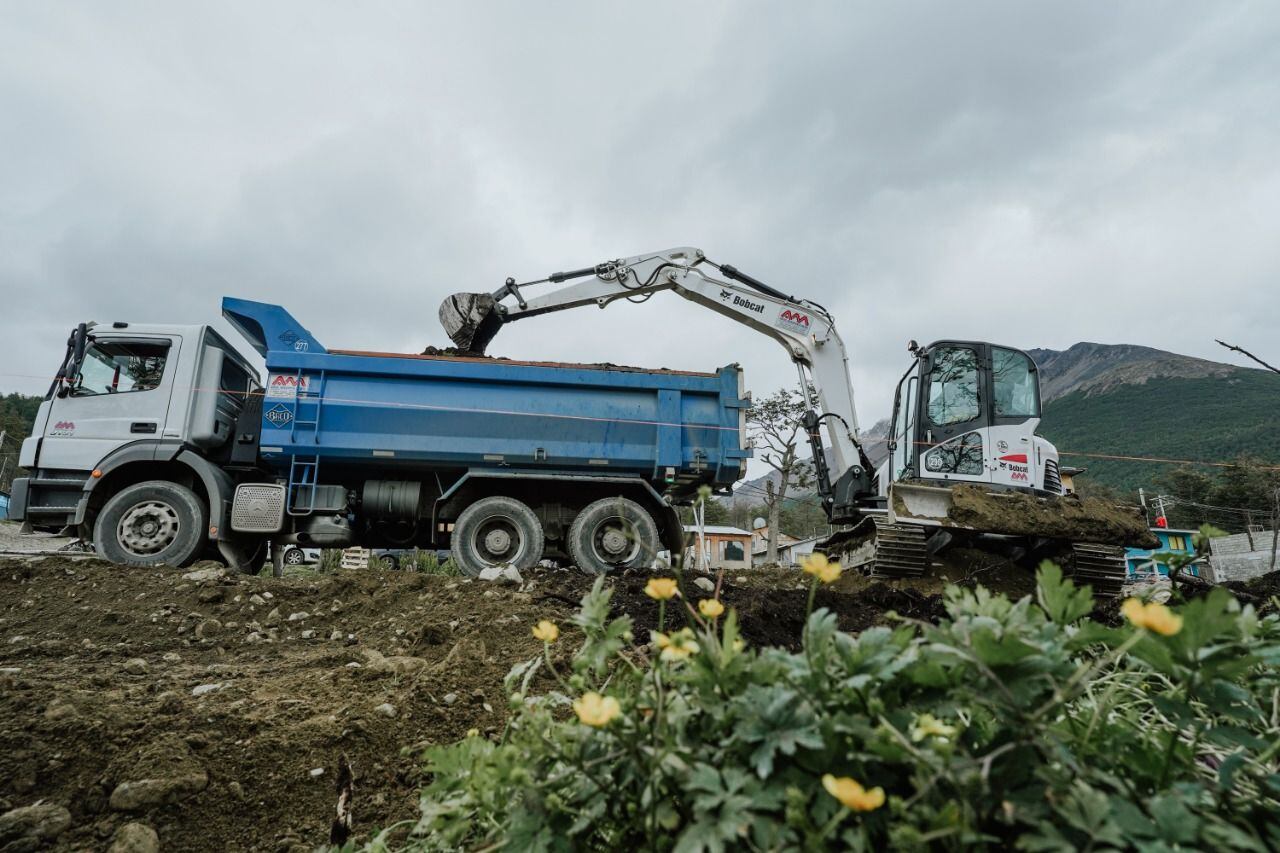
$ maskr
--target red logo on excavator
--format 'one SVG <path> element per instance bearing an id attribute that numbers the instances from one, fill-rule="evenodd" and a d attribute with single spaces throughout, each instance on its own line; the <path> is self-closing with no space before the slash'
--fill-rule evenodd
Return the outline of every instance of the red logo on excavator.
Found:
<path id="1" fill-rule="evenodd" d="M 802 312 L 794 311 L 790 309 L 784 309 L 780 316 L 781 321 L 793 323 L 797 325 L 801 325 L 807 328 L 810 324 L 810 320 L 808 316 Z"/>

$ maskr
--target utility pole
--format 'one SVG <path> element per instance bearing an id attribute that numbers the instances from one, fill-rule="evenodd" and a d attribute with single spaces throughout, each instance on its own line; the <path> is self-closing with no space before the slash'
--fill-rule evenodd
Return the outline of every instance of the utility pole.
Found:
<path id="1" fill-rule="evenodd" d="M 1280 545 L 1280 487 L 1273 492 L 1273 505 L 1271 521 L 1272 525 L 1272 545 L 1269 572 L 1274 572 L 1276 567 L 1277 555 L 1277 546 Z"/>

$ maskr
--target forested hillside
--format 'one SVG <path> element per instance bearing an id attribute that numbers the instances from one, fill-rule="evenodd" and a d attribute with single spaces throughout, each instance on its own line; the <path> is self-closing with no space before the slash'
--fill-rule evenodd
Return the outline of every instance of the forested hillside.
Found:
<path id="1" fill-rule="evenodd" d="M 1131 493 L 1141 486 L 1150 489 L 1176 465 L 1161 462 L 1101 459 L 1101 455 L 1156 457 L 1203 462 L 1231 462 L 1242 456 L 1280 463 L 1280 376 L 1263 371 L 1238 368 L 1225 377 L 1185 378 L 1153 378 L 1141 384 L 1119 384 L 1101 392 L 1075 391 L 1046 404 L 1041 432 L 1059 447 L 1065 463 L 1088 467 L 1088 479 Z"/>
<path id="2" fill-rule="evenodd" d="M 17 467 L 18 451 L 21 441 L 29 435 L 41 398 L 12 393 L 0 397 L 0 432 L 5 433 L 5 440 L 0 443 L 0 491 L 7 491 Z"/>

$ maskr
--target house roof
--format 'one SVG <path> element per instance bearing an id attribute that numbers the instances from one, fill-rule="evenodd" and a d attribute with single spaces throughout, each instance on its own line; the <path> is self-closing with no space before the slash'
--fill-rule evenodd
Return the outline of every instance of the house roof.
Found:
<path id="1" fill-rule="evenodd" d="M 805 545 L 811 542 L 816 542 L 827 537 L 825 536 L 815 536 L 802 539 L 797 539 L 793 541 L 779 544 L 779 550 L 786 550 Z M 763 543 L 752 550 L 753 555 L 767 553 L 767 545 Z"/>
<path id="2" fill-rule="evenodd" d="M 704 525 L 703 530 L 706 534 L 723 535 L 751 536 L 749 532 L 732 526 Z M 688 533 L 697 534 L 697 527 L 691 526 L 685 529 Z"/>

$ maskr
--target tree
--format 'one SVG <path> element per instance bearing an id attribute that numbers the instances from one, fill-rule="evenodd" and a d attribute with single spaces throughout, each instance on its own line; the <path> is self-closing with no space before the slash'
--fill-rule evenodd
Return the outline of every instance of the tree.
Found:
<path id="1" fill-rule="evenodd" d="M 703 520 L 705 525 L 724 525 L 733 524 L 730 515 L 730 510 L 720 501 L 710 497 L 705 503 L 703 513 Z M 691 527 L 694 523 L 694 514 L 693 507 L 680 507 L 679 514 L 683 525 Z"/>
<path id="2" fill-rule="evenodd" d="M 769 530 L 766 560 L 771 563 L 777 563 L 778 539 L 781 522 L 781 511 L 789 491 L 812 488 L 814 478 L 812 464 L 799 458 L 798 447 L 803 431 L 801 420 L 805 411 L 805 402 L 796 390 L 780 389 L 752 406 L 747 415 L 748 432 L 757 447 L 764 451 L 760 457 L 778 476 L 766 480 L 766 493 L 764 498 Z"/>
<path id="3" fill-rule="evenodd" d="M 1171 526 L 1195 529 L 1206 522 L 1230 532 L 1243 532 L 1251 526 L 1263 527 L 1271 523 L 1277 512 L 1277 497 L 1280 493 L 1280 473 L 1275 466 L 1255 458 L 1241 457 L 1228 467 L 1220 468 L 1213 476 L 1188 467 L 1177 469 L 1161 477 L 1161 485 L 1175 501 L 1168 514 Z"/>

